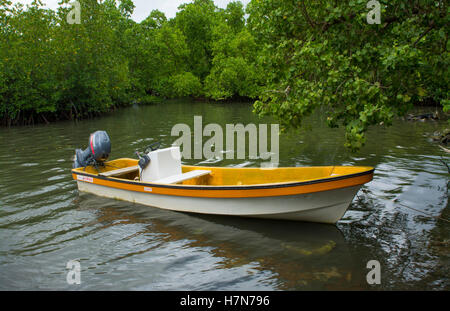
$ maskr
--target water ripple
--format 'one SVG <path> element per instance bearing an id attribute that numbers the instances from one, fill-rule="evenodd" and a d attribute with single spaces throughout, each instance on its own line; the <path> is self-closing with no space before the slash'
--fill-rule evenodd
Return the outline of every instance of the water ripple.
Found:
<path id="1" fill-rule="evenodd" d="M 374 289 L 366 283 L 366 263 L 373 259 L 379 260 L 383 268 L 383 284 L 375 289 L 448 289 L 450 232 L 448 224 L 436 217 L 450 219 L 448 195 L 448 172 L 442 161 L 450 162 L 450 158 L 424 136 L 446 126 L 446 122 L 416 123 L 397 121 L 391 128 L 375 127 L 368 131 L 366 146 L 356 155 L 343 148 L 343 130 L 324 127 L 323 117 L 316 115 L 305 121 L 305 128 L 280 134 L 280 166 L 343 165 L 367 165 L 376 167 L 373 182 L 362 187 L 349 209 L 337 226 L 196 215 L 172 212 L 78 193 L 70 172 L 74 149 L 87 147 L 89 134 L 99 129 L 107 130 L 112 140 L 112 158 L 134 157 L 134 151 L 158 139 L 162 146 L 171 146 L 177 137 L 170 137 L 171 126 L 178 123 L 193 125 L 193 115 L 202 115 L 205 122 L 223 125 L 233 123 L 275 123 L 271 118 L 258 119 L 251 111 L 251 105 L 244 103 L 190 103 L 175 101 L 161 105 L 137 106 L 99 119 L 20 128 L 0 129 L 0 165 L 2 176 L 0 183 L 0 290 L 74 290 L 66 281 L 67 261 L 80 260 L 82 284 L 75 289 L 88 290 L 312 290 L 322 289 L 343 290 Z M 228 167 L 260 167 L 265 160 L 258 157 L 254 159 L 183 159 L 183 163 L 213 165 Z"/>

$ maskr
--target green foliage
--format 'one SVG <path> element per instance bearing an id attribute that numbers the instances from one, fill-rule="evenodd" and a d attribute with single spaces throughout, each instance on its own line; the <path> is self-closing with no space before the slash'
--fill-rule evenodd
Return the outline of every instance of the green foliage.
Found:
<path id="1" fill-rule="evenodd" d="M 234 33 L 235 28 L 226 24 L 220 24 L 213 29 L 213 40 L 212 55 L 213 53 L 212 67 L 210 73 L 205 80 L 205 94 L 209 97 L 218 100 L 226 99 L 236 95 L 244 97 L 255 98 L 259 95 L 259 91 L 262 78 L 261 73 L 256 65 L 256 57 L 258 50 L 255 40 L 245 28 L 238 33 Z"/>
<path id="2" fill-rule="evenodd" d="M 67 17 L 72 8 L 67 0 L 62 0 L 57 11 L 45 9 L 40 1 L 36 0 L 26 7 L 6 0 L 0 0 L 0 123 L 9 125 L 60 119 L 80 118 L 109 111 L 117 106 L 156 102 L 158 97 L 203 97 L 218 100 L 240 97 L 258 99 L 254 105 L 256 113 L 275 115 L 285 127 L 299 127 L 303 118 L 318 108 L 326 111 L 328 125 L 334 127 L 343 126 L 346 130 L 346 145 L 355 151 L 365 143 L 365 133 L 371 125 L 391 123 L 395 115 L 402 115 L 414 104 L 424 102 L 440 103 L 446 112 L 450 111 L 448 33 L 449 11 L 445 1 L 424 0 L 409 1 L 393 0 L 381 4 L 381 25 L 367 23 L 367 0 L 352 0 L 343 2 L 280 0 L 252 0 L 247 8 L 247 22 L 242 2 L 230 2 L 224 10 L 216 7 L 213 0 L 197 0 L 181 5 L 175 18 L 168 20 L 162 11 L 153 10 L 143 22 L 137 23 L 131 19 L 134 8 L 132 0 L 79 0 L 81 7 L 81 24 L 68 24 Z"/>
<path id="3" fill-rule="evenodd" d="M 218 20 L 218 14 L 215 14 L 217 8 L 215 6 L 213 0 L 195 0 L 191 3 L 181 5 L 176 15 L 175 21 L 176 27 L 182 31 L 186 38 L 186 42 L 189 48 L 188 69 L 201 79 L 204 79 L 210 70 L 212 29 L 215 24 Z"/>
<path id="4" fill-rule="evenodd" d="M 180 6 L 176 18 L 168 20 L 162 12 L 154 10 L 140 24 L 130 19 L 135 6 L 131 0 L 122 1 L 106 0 L 101 2 L 94 0 L 81 0 L 80 23 L 68 23 L 68 14 L 73 13 L 73 9 L 68 0 L 62 0 L 57 11 L 45 9 L 40 1 L 33 1 L 30 6 L 14 5 L 8 0 L 0 0 L 0 114 L 0 122 L 4 124 L 21 124 L 65 118 L 81 118 L 105 112 L 117 106 L 135 103 L 154 103 L 157 97 L 207 97 L 215 99 L 225 99 L 233 96 L 256 97 L 261 80 L 256 65 L 257 45 L 245 26 L 243 5 L 239 2 L 230 2 L 225 10 L 217 8 L 212 0 L 197 0 Z"/>
<path id="5" fill-rule="evenodd" d="M 111 0 L 102 5 L 93 0 L 81 1 L 81 24 L 67 24 L 67 15 L 71 8 L 61 8 L 56 12 L 42 8 L 41 1 L 35 1 L 26 9 L 19 5 L 13 6 L 8 1 L 0 0 L 0 10 L 2 19 L 0 45 L 0 58 L 2 71 L 0 93 L 0 119 L 9 125 L 12 121 L 25 123 L 34 117 L 46 120 L 45 115 L 60 113 L 80 117 L 109 110 L 112 106 L 129 102 L 127 91 L 130 85 L 128 63 L 120 48 L 120 38 L 115 30 L 121 27 L 120 23 L 124 18 L 116 7 L 111 5 Z"/>
<path id="6" fill-rule="evenodd" d="M 168 97 L 172 97 L 169 89 L 169 78 L 174 75 L 184 72 L 187 67 L 186 63 L 189 55 L 189 51 L 183 33 L 169 24 L 164 22 L 160 24 L 152 23 L 153 19 L 148 19 L 143 21 L 140 25 L 136 25 L 135 31 L 131 32 L 130 36 L 139 38 L 135 45 L 134 54 L 130 56 L 130 68 L 133 73 L 137 85 L 136 88 L 145 94 L 153 94 Z"/>
<path id="7" fill-rule="evenodd" d="M 238 1 L 236 1 L 228 3 L 227 7 L 224 13 L 227 25 L 233 29 L 234 33 L 237 33 L 243 30 L 245 26 L 245 21 L 244 17 L 245 13 L 244 8 L 242 3 Z"/>
<path id="8" fill-rule="evenodd" d="M 167 97 L 180 97 L 197 96 L 201 93 L 202 85 L 198 77 L 196 77 L 193 73 L 189 72 L 185 72 L 171 76 L 168 82 L 169 89 L 168 92 Z"/>
<path id="9" fill-rule="evenodd" d="M 1 70 L 0 87 L 0 119 L 9 120 L 20 117 L 21 112 L 32 108 L 39 113 L 55 110 L 56 88 L 52 83 L 55 79 L 55 73 L 52 60 L 47 57 L 52 53 L 54 44 L 50 40 L 53 26 L 51 22 L 54 16 L 52 11 L 41 9 L 40 1 L 34 1 L 28 10 L 24 10 L 21 5 L 12 6 L 10 2 L 1 0 L 0 5 L 1 32 L 0 41 L 0 66 Z"/>
<path id="10" fill-rule="evenodd" d="M 327 111 L 329 127 L 345 126 L 346 132 L 346 146 L 356 151 L 365 143 L 365 133 L 369 126 L 377 124 L 390 124 L 396 114 L 402 115 L 415 103 L 429 101 L 440 103 L 448 111 L 449 81 L 448 24 L 449 20 L 448 7 L 445 1 L 424 0 L 406 2 L 401 0 L 383 1 L 381 7 L 381 24 L 368 24 L 366 17 L 369 11 L 366 0 L 355 0 L 342 2 L 279 0 L 252 0 L 248 7 L 249 26 L 256 39 L 264 44 L 261 54 L 261 62 L 266 74 L 265 88 L 255 106 L 255 111 L 261 114 L 271 114 L 277 116 L 285 127 L 299 127 L 303 118 L 321 106 Z"/>
<path id="11" fill-rule="evenodd" d="M 81 1 L 81 24 L 68 24 L 66 20 L 67 9 L 60 9 L 58 13 L 60 18 L 59 22 L 60 26 L 54 37 L 57 47 L 55 60 L 64 66 L 57 66 L 60 98 L 58 105 L 60 110 L 73 111 L 78 115 L 83 115 L 107 111 L 114 105 L 126 104 L 129 100 L 127 91 L 130 86 L 130 81 L 128 69 L 128 63 L 124 51 L 123 39 L 120 30 L 126 29 L 125 17 L 132 13 L 116 7 L 114 1 L 106 1 L 102 6 L 94 0 Z"/>

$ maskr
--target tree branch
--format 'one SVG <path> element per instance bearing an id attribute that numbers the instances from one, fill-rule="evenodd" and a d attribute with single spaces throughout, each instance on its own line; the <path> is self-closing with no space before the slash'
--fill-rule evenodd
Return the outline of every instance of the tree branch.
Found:
<path id="1" fill-rule="evenodd" d="M 425 32 L 420 35 L 418 39 L 414 42 L 413 47 L 415 47 L 418 42 L 427 34 L 434 28 L 434 21 L 432 20 L 429 27 Z"/>
<path id="2" fill-rule="evenodd" d="M 304 3 L 304 1 L 300 1 L 303 13 L 303 14 L 312 28 L 315 28 L 315 24 L 311 19 L 307 11 L 306 7 Z"/>

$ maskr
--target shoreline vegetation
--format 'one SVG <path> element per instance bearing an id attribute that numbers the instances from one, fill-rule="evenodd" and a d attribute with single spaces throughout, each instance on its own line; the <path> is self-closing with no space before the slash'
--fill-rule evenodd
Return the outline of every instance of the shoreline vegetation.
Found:
<path id="1" fill-rule="evenodd" d="M 135 5 L 130 0 L 118 1 L 107 0 L 100 3 L 94 0 L 80 0 L 80 23 L 68 23 L 72 8 L 65 0 L 56 11 L 44 8 L 41 1 L 33 1 L 29 6 L 13 5 L 8 1 L 0 0 L 0 106 L 0 124 L 7 127 L 20 125 L 89 118 L 135 104 L 149 104 L 175 98 L 191 98 L 197 100 L 228 101 L 236 98 L 248 101 L 255 99 L 263 84 L 262 75 L 256 67 L 257 45 L 245 24 L 244 8 L 241 2 L 231 2 L 226 9 L 218 9 L 211 0 L 202 0 L 180 6 L 176 17 L 168 20 L 163 13 L 157 10 L 152 11 L 146 19 L 139 23 L 130 19 Z"/>
<path id="2" fill-rule="evenodd" d="M 40 0 L 35 0 L 29 5 L 13 4 L 7 0 L 0 0 L 0 126 L 11 126 L 90 118 L 134 104 L 147 104 L 178 98 L 227 102 L 236 98 L 253 103 L 254 112 L 261 116 L 273 115 L 283 128 L 300 127 L 303 119 L 320 107 L 325 110 L 328 126 L 345 128 L 346 147 L 356 150 L 363 146 L 367 129 L 374 125 L 390 125 L 395 117 L 404 117 L 415 105 L 433 105 L 447 116 L 449 111 L 450 59 L 448 49 L 448 5 L 445 1 L 433 0 L 412 1 L 394 0 L 381 4 L 378 13 L 368 7 L 368 0 L 354 0 L 340 3 L 287 0 L 251 0 L 245 9 L 240 1 L 230 2 L 225 9 L 218 8 L 212 0 L 196 0 L 179 6 L 175 17 L 169 19 L 159 10 L 152 10 L 146 19 L 138 23 L 130 18 L 135 7 L 131 0 L 78 0 L 80 10 L 75 12 L 70 0 L 62 0 L 57 10 L 46 9 Z M 382 22 L 374 24 L 369 23 L 368 14 L 378 14 Z"/>

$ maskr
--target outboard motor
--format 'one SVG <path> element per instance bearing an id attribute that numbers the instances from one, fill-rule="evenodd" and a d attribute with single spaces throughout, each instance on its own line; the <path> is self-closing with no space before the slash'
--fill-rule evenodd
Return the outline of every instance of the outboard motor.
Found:
<path id="1" fill-rule="evenodd" d="M 107 160 L 111 151 L 111 144 L 110 139 L 108 135 L 105 131 L 96 131 L 90 135 L 89 143 L 89 147 L 84 150 L 76 149 L 75 153 L 75 157 L 73 165 L 73 168 L 85 167 L 89 165 L 93 165 L 97 166 Z"/>

